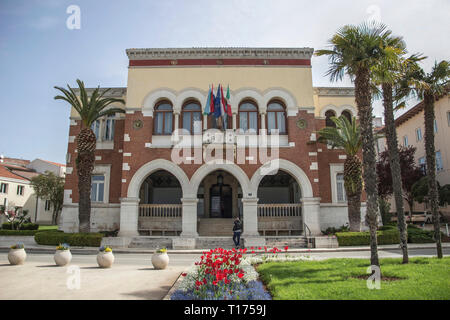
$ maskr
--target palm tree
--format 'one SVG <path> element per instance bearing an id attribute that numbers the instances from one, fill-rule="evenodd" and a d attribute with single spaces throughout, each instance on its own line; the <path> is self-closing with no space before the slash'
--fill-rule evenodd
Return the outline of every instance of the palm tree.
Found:
<path id="1" fill-rule="evenodd" d="M 375 150 L 372 117 L 372 102 L 371 69 L 382 60 L 388 61 L 397 57 L 399 52 L 396 48 L 379 46 L 391 36 L 391 31 L 387 30 L 384 24 L 370 23 L 364 23 L 358 26 L 348 25 L 341 28 L 330 40 L 331 50 L 318 50 L 315 54 L 319 56 L 327 55 L 331 65 L 327 73 L 333 81 L 342 79 L 347 73 L 355 83 L 355 97 L 361 129 L 363 162 L 363 174 L 365 191 L 367 196 L 367 207 L 366 220 L 369 225 L 370 229 L 371 264 L 379 266 L 377 246 L 378 204 L 376 165 L 376 154 Z"/>
<path id="2" fill-rule="evenodd" d="M 361 232 L 361 215 L 360 211 L 361 205 L 362 181 L 362 166 L 358 154 L 360 152 L 362 143 L 360 129 L 356 122 L 356 118 L 352 117 L 351 122 L 343 115 L 338 118 L 332 116 L 331 119 L 336 125 L 336 127 L 328 127 L 322 128 L 319 132 L 319 142 L 331 144 L 332 147 L 343 148 L 347 156 L 344 165 L 344 185 L 347 197 L 348 205 L 348 214 L 350 231 Z"/>
<path id="3" fill-rule="evenodd" d="M 429 191 L 429 200 L 434 226 L 434 237 L 436 242 L 438 258 L 442 258 L 442 251 L 440 227 L 438 207 L 439 203 L 438 194 L 438 188 L 436 180 L 436 158 L 434 140 L 434 123 L 435 119 L 434 110 L 434 104 L 437 98 L 449 92 L 450 70 L 450 61 L 443 60 L 439 63 L 436 62 L 430 73 L 426 73 L 420 68 L 413 69 L 406 78 L 399 83 L 403 86 L 399 90 L 399 96 L 406 96 L 411 92 L 415 94 L 419 99 L 423 100 L 424 108 L 424 116 L 425 132 L 424 139 L 426 155 L 426 172 L 428 177 Z"/>
<path id="4" fill-rule="evenodd" d="M 67 85 L 68 89 L 55 86 L 54 88 L 62 92 L 63 95 L 58 95 L 53 98 L 56 100 L 63 100 L 69 103 L 78 113 L 81 119 L 81 132 L 76 136 L 77 150 L 76 167 L 78 178 L 79 204 L 79 232 L 90 232 L 91 190 L 91 177 L 94 166 L 96 142 L 96 137 L 90 126 L 99 118 L 112 115 L 116 113 L 124 113 L 124 110 L 119 108 L 106 108 L 113 103 L 120 103 L 125 104 L 125 100 L 103 96 L 110 90 L 108 89 L 100 91 L 99 87 L 95 89 L 89 98 L 83 82 L 77 79 L 77 83 L 79 87 L 79 99 L 74 89 Z"/>
<path id="5" fill-rule="evenodd" d="M 372 69 L 372 77 L 375 85 L 381 85 L 385 120 L 385 129 L 392 180 L 392 184 L 397 214 L 397 226 L 399 230 L 400 238 L 400 246 L 402 250 L 403 259 L 403 263 L 408 263 L 409 259 L 408 256 L 407 241 L 408 239 L 406 221 L 404 212 L 402 180 L 400 162 L 400 158 L 398 150 L 398 143 L 394 118 L 394 89 L 398 80 L 405 76 L 406 71 L 423 58 L 418 55 L 413 55 L 406 60 L 403 56 L 406 52 L 406 45 L 401 37 L 387 37 L 380 45 L 385 48 L 389 47 L 396 48 L 397 57 L 393 56 L 392 58 L 380 60 L 378 65 L 375 65 Z"/>

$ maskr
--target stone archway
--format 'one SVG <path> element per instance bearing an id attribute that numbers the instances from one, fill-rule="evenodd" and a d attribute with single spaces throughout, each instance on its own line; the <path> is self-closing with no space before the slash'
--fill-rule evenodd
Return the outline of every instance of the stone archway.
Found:
<path id="1" fill-rule="evenodd" d="M 144 181 L 148 176 L 157 171 L 162 170 L 168 171 L 176 177 L 181 185 L 183 197 L 188 193 L 189 187 L 189 180 L 187 176 L 181 168 L 172 162 L 164 159 L 158 159 L 149 162 L 140 167 L 133 176 L 129 184 L 127 191 L 127 197 L 120 199 L 121 203 L 120 212 L 120 236 L 137 236 L 138 234 L 139 198 L 139 194 L 141 186 Z M 184 201 L 183 203 L 183 217 L 184 215 Z"/>

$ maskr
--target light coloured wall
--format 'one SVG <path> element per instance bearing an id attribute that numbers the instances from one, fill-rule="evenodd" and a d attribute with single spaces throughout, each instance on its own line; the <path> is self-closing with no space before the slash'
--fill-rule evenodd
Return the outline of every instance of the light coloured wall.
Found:
<path id="1" fill-rule="evenodd" d="M 437 179 L 441 185 L 450 184 L 450 145 L 449 141 L 450 133 L 450 127 L 447 118 L 447 112 L 450 112 L 450 96 L 442 98 L 435 103 L 435 114 L 438 130 L 435 134 L 435 150 L 441 152 L 443 164 L 443 170 L 437 172 Z M 422 111 L 397 127 L 397 133 L 399 144 L 403 146 L 403 138 L 406 134 L 408 137 L 408 144 L 416 147 L 417 148 L 415 156 L 416 161 L 418 164 L 418 159 L 425 156 L 425 144 L 424 137 L 425 133 L 424 120 L 424 112 Z M 416 136 L 416 128 L 421 128 L 423 138 L 421 141 L 417 141 Z"/>
<path id="2" fill-rule="evenodd" d="M 313 98 L 311 67 L 170 67 L 166 68 L 158 67 L 130 67 L 128 75 L 127 96 L 126 108 L 142 108 L 145 97 L 151 92 L 157 89 L 164 88 L 170 88 L 170 90 L 179 91 L 188 88 L 196 88 L 207 92 L 209 85 L 214 84 L 216 90 L 219 83 L 225 87 L 229 85 L 231 91 L 250 87 L 262 91 L 272 88 L 282 88 L 290 92 L 295 98 L 300 107 L 311 107 L 314 105 Z M 205 101 L 199 101 L 203 104 Z"/>
<path id="3" fill-rule="evenodd" d="M 0 178 L 0 183 L 8 183 L 8 189 L 6 194 L 0 192 L 0 205 L 4 205 L 5 198 L 7 198 L 8 204 L 8 210 L 13 208 L 17 206 L 29 211 L 29 215 L 34 222 L 34 214 L 36 210 L 36 198 L 34 194 L 34 191 L 29 182 L 24 180 L 20 180 L 4 178 Z M 23 195 L 17 195 L 17 188 L 19 185 L 24 186 L 24 190 Z"/>
<path id="4" fill-rule="evenodd" d="M 60 176 L 64 176 L 65 171 L 65 167 L 64 166 L 60 166 L 44 161 L 40 159 L 35 159 L 27 166 L 28 168 L 33 169 L 37 172 L 41 173 L 45 173 L 47 171 L 53 172 L 55 175 Z"/>
<path id="5" fill-rule="evenodd" d="M 316 116 L 323 116 L 326 111 L 330 109 L 336 111 L 338 117 L 341 113 L 341 112 L 345 110 L 349 110 L 356 118 L 357 114 L 357 110 L 354 96 L 331 96 L 325 95 L 327 96 L 319 95 L 315 94 L 313 98 L 314 99 L 315 113 Z"/>

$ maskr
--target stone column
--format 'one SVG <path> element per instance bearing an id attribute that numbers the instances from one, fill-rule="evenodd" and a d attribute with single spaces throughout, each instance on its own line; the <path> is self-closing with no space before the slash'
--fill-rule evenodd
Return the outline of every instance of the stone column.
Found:
<path id="1" fill-rule="evenodd" d="M 182 230 L 181 237 L 198 237 L 197 228 L 197 208 L 198 198 L 182 198 Z"/>
<path id="2" fill-rule="evenodd" d="M 261 121 L 261 123 L 260 128 L 262 129 L 266 129 L 266 123 L 265 118 L 266 114 L 265 113 L 261 113 L 260 115 Z"/>
<path id="3" fill-rule="evenodd" d="M 140 198 L 120 198 L 120 226 L 119 237 L 129 237 L 138 236 L 138 224 L 139 206 Z"/>
<path id="4" fill-rule="evenodd" d="M 320 198 L 308 197 L 310 198 L 302 198 L 302 217 L 303 223 L 307 225 L 308 228 L 304 227 L 304 235 L 309 236 L 308 227 L 312 235 L 321 235 L 320 222 Z"/>
<path id="5" fill-rule="evenodd" d="M 257 246 L 265 246 L 265 238 L 259 235 L 258 230 L 257 206 L 258 198 L 242 198 L 243 210 L 243 232 L 242 236 L 244 240 L 244 244 L 246 247 Z"/>
<path id="6" fill-rule="evenodd" d="M 208 117 L 207 115 L 203 115 L 203 130 L 207 130 L 207 123 Z"/>
<path id="7" fill-rule="evenodd" d="M 179 113 L 177 112 L 178 113 L 174 113 L 174 125 L 173 132 L 174 132 L 173 136 L 175 141 L 178 141 L 179 139 L 178 131 L 179 129 Z"/>
<path id="8" fill-rule="evenodd" d="M 237 115 L 238 114 L 234 113 L 232 115 L 232 129 L 236 130 L 237 128 Z"/>

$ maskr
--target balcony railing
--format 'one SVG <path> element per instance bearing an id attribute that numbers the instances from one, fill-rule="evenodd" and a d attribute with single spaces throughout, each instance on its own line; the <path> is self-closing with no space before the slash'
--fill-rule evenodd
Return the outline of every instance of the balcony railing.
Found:
<path id="1" fill-rule="evenodd" d="M 174 218 L 181 217 L 182 213 L 182 204 L 140 204 L 139 207 L 139 217 L 168 218 Z"/>
<path id="2" fill-rule="evenodd" d="M 296 203 L 294 204 L 258 204 L 258 217 L 301 217 L 301 204 Z"/>

